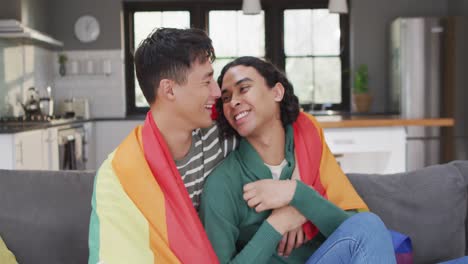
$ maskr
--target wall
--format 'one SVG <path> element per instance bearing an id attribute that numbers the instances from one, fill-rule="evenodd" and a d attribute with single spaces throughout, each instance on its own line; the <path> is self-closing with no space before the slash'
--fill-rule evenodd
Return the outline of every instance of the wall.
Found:
<path id="1" fill-rule="evenodd" d="M 65 43 L 65 50 L 79 50 L 116 49 L 120 49 L 123 45 L 121 33 L 121 20 L 122 0 L 70 0 L 66 1 L 60 0 L 49 0 L 51 9 L 50 12 L 53 16 L 53 24 L 51 28 L 52 35 Z M 95 42 L 87 44 L 80 43 L 74 35 L 74 24 L 78 18 L 83 15 L 91 15 L 96 17 L 100 24 L 100 29 L 101 33 L 99 37 Z M 240 2 L 240 0 L 202 0 L 204 2 Z M 200 0 L 159 0 L 161 2 L 178 2 L 182 1 L 189 2 L 199 2 Z M 137 2 L 158 2 L 158 0 L 134 0 Z"/>
<path id="2" fill-rule="evenodd" d="M 351 34 L 351 66 L 353 71 L 360 64 L 364 63 L 369 65 L 369 85 L 374 97 L 374 102 L 372 108 L 373 112 L 382 112 L 387 110 L 388 76 L 388 37 L 389 25 L 393 19 L 399 16 L 441 16 L 449 14 L 449 2 L 456 1 L 451 10 L 457 10 L 457 5 L 466 6 L 467 0 L 351 0 L 351 16 L 350 20 Z M 50 12 L 53 20 L 51 30 L 53 36 L 65 42 L 65 50 L 89 50 L 112 49 L 121 49 L 122 45 L 121 26 L 121 0 L 103 0 L 96 2 L 92 0 L 74 1 L 49 0 L 51 8 Z M 97 17 L 101 26 L 101 34 L 96 42 L 89 44 L 83 44 L 76 40 L 73 31 L 74 24 L 77 18 L 85 14 L 90 14 Z"/>
<path id="3" fill-rule="evenodd" d="M 0 11 L 0 19 L 14 19 L 20 21 L 21 19 L 21 2 L 16 0 L 2 0 Z"/>
<path id="4" fill-rule="evenodd" d="M 11 115 L 17 112 L 13 106 L 18 99 L 21 99 L 21 93 L 23 85 L 23 81 L 22 77 L 24 70 L 24 64 L 21 45 L 15 42 L 0 39 L 0 116 Z"/>
<path id="5" fill-rule="evenodd" d="M 19 102 L 26 102 L 25 91 L 30 87 L 34 87 L 39 91 L 41 96 L 45 96 L 46 92 L 45 88 L 50 85 L 53 85 L 53 62 L 55 57 L 53 52 L 42 48 L 29 45 L 24 45 L 19 42 L 0 39 L 0 116 L 21 115 L 23 111 Z"/>
<path id="6" fill-rule="evenodd" d="M 120 13 L 122 4 L 120 0 L 101 0 L 97 1 L 91 0 L 75 0 L 71 1 L 55 0 L 49 0 L 49 4 L 50 8 L 49 13 L 51 16 L 51 34 L 58 39 L 63 42 L 66 50 L 90 50 L 117 49 L 121 49 L 121 37 L 120 33 L 121 29 Z M 84 44 L 78 41 L 74 34 L 74 25 L 77 19 L 83 15 L 90 15 L 94 16 L 98 19 L 100 26 L 100 35 L 96 41 L 90 44 Z"/>
<path id="7" fill-rule="evenodd" d="M 50 17 L 49 9 L 50 5 L 49 4 L 49 0 L 21 0 L 21 20 L 23 24 L 29 27 L 42 32 L 50 34 L 49 30 L 50 24 Z"/>
<path id="8" fill-rule="evenodd" d="M 63 52 L 68 56 L 67 74 L 64 76 L 59 76 L 58 63 L 55 63 L 55 77 L 54 82 L 55 86 L 54 97 L 57 103 L 57 113 L 63 112 L 59 103 L 69 98 L 88 98 L 91 117 L 124 117 L 126 108 L 125 101 L 125 88 L 123 58 L 122 51 L 118 49 L 115 50 L 87 50 L 69 51 Z M 104 75 L 103 65 L 106 60 L 110 65 L 110 73 Z M 71 63 L 76 64 L 76 72 L 72 72 Z M 91 63 L 91 69 L 87 64 Z"/>
<path id="9" fill-rule="evenodd" d="M 25 25 L 31 28 L 44 32 L 48 32 L 49 28 L 49 0 L 2 0 L 0 11 L 0 19 L 13 19 L 17 20 L 21 22 Z"/>
<path id="10" fill-rule="evenodd" d="M 389 85 L 388 71 L 389 27 L 390 23 L 397 17 L 410 16 L 444 16 L 448 14 L 448 4 L 451 0 L 363 0 L 351 0 L 351 16 L 350 20 L 351 34 L 351 66 L 353 70 L 361 64 L 367 64 L 369 69 L 369 88 L 374 98 L 372 110 L 376 112 L 382 112 L 387 110 L 387 101 Z"/>
<path id="11" fill-rule="evenodd" d="M 448 2 L 448 10 L 450 15 L 461 16 L 468 16 L 468 0 L 451 0 L 449 1 Z"/>
<path id="12" fill-rule="evenodd" d="M 21 106 L 18 102 L 25 102 L 25 91 L 30 87 L 36 87 L 40 92 L 42 97 L 46 95 L 45 88 L 50 85 L 53 85 L 53 68 L 54 54 L 52 51 L 39 47 L 24 44 L 23 42 L 4 39 L 0 39 L 0 116 L 21 115 L 23 112 Z M 48 33 L 50 14 L 47 13 L 48 4 L 49 0 L 2 0 L 0 11 L 0 19 L 14 19 L 31 28 Z"/>

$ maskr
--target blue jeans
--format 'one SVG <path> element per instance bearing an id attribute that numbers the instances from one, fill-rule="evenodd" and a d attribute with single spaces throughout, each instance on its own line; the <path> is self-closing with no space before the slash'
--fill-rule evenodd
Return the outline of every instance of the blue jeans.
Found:
<path id="1" fill-rule="evenodd" d="M 363 213 L 357 213 L 343 222 L 309 259 L 306 264 L 318 264 L 331 263 L 335 264 L 342 263 L 376 263 L 383 264 L 396 262 L 391 236 L 384 224 L 378 216 L 372 213 L 367 212 Z"/>

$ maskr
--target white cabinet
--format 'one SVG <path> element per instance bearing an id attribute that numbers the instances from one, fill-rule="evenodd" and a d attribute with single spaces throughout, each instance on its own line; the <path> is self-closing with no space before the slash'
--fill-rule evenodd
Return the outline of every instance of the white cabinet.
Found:
<path id="1" fill-rule="evenodd" d="M 406 133 L 404 127 L 367 127 L 365 128 L 334 128 L 324 129 L 324 132 L 327 144 L 339 163 L 345 173 L 377 173 L 382 174 L 402 172 L 406 170 Z"/>
<path id="2" fill-rule="evenodd" d="M 32 131 L 28 131 L 14 134 L 14 154 L 15 160 L 14 165 L 14 169 L 41 170 L 47 169 L 44 163 L 44 153 L 43 130 L 34 130 Z"/>
<path id="3" fill-rule="evenodd" d="M 55 127 L 42 130 L 43 148 L 42 150 L 43 154 L 43 159 L 44 169 L 51 170 L 59 170 L 59 159 L 58 136 L 58 129 Z"/>
<path id="4" fill-rule="evenodd" d="M 57 132 L 57 128 L 49 128 L 47 129 L 40 129 L 34 130 L 11 134 L 4 134 L 0 135 L 0 146 L 2 149 L 0 157 L 0 169 L 33 170 L 58 170 L 58 155 Z"/>

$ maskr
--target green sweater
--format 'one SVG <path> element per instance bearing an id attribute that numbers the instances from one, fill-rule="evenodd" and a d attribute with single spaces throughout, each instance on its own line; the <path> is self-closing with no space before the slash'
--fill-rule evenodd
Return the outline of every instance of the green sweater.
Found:
<path id="1" fill-rule="evenodd" d="M 266 220 L 272 210 L 258 213 L 247 205 L 243 198 L 243 186 L 248 183 L 263 179 L 272 179 L 271 171 L 264 164 L 261 158 L 252 146 L 243 138 L 237 150 L 233 152 L 212 172 L 205 185 L 201 200 L 200 215 L 210 241 L 221 263 L 240 263 L 244 264 L 253 263 L 257 264 L 268 263 L 304 263 L 336 228 L 352 214 L 344 211 L 325 199 L 314 190 L 298 180 L 294 195 L 290 205 L 294 207 L 318 227 L 320 232 L 317 236 L 300 247 L 293 250 L 290 256 L 286 258 L 277 254 L 277 247 L 282 237 Z M 290 179 L 295 165 L 293 132 L 292 127 L 288 125 L 286 132 L 285 157 L 288 163 L 281 173 L 280 180 Z"/>

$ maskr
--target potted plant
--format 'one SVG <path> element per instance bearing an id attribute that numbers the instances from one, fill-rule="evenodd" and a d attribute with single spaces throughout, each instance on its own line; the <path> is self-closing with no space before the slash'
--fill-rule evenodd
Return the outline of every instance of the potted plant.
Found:
<path id="1" fill-rule="evenodd" d="M 354 78 L 353 95 L 353 99 L 357 112 L 368 112 L 370 108 L 372 101 L 372 97 L 369 93 L 368 88 L 368 69 L 367 65 L 363 64 L 357 68 Z"/>
<path id="2" fill-rule="evenodd" d="M 65 76 L 66 74 L 66 65 L 68 58 L 65 54 L 59 54 L 58 58 L 59 68 L 59 73 L 61 76 Z"/>

